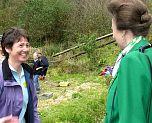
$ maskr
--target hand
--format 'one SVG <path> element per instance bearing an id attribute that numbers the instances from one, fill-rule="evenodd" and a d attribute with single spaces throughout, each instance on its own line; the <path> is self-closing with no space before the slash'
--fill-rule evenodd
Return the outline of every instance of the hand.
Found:
<path id="1" fill-rule="evenodd" d="M 0 123 L 19 123 L 19 121 L 18 117 L 10 115 L 11 116 L 5 116 L 7 117 L 0 118 Z"/>
<path id="2" fill-rule="evenodd" d="M 19 123 L 19 120 L 17 116 L 12 116 L 11 120 L 6 122 L 7 123 Z"/>

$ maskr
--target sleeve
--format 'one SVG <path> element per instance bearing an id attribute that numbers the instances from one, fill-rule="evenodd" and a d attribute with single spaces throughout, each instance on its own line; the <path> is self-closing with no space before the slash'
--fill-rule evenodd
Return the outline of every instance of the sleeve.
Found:
<path id="1" fill-rule="evenodd" d="M 119 123 L 147 123 L 146 119 L 147 115 L 147 111 L 149 104 L 150 100 L 151 88 L 151 74 L 150 65 L 148 59 L 144 55 L 142 56 L 138 54 L 132 54 L 134 55 L 124 57 L 124 58 L 121 62 L 121 63 L 118 74 L 118 84 L 117 89 L 118 101 L 119 119 Z"/>
<path id="2" fill-rule="evenodd" d="M 40 120 L 38 115 L 37 106 L 38 100 L 35 89 L 33 83 L 31 83 L 32 88 L 31 86 L 32 91 L 33 103 L 33 109 L 34 113 L 33 111 L 34 117 L 34 123 L 40 123 Z"/>
<path id="3" fill-rule="evenodd" d="M 0 77 L 0 97 L 3 92 L 4 88 L 4 84 L 3 79 L 1 74 Z"/>
<path id="4" fill-rule="evenodd" d="M 34 123 L 40 123 L 40 120 L 38 114 L 37 108 L 37 104 L 38 100 L 36 96 L 35 95 L 33 102 L 34 106 L 33 104 L 34 108 Z"/>

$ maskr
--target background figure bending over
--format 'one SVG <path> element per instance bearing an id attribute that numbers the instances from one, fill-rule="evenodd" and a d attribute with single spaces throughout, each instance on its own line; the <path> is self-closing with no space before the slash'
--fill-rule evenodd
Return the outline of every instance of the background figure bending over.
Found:
<path id="1" fill-rule="evenodd" d="M 48 58 L 47 60 L 46 56 L 42 55 L 43 54 L 39 52 L 38 55 L 39 60 L 40 60 L 43 67 L 40 78 L 42 80 L 44 80 L 46 76 L 49 65 Z"/>
<path id="2" fill-rule="evenodd" d="M 122 51 L 119 54 L 113 69 L 112 74 L 113 77 L 108 93 L 106 109 L 106 114 L 105 118 L 104 123 L 152 123 L 152 47 L 146 37 L 147 36 L 152 22 L 152 18 L 148 11 L 147 7 L 143 1 L 139 0 L 111 0 L 108 4 L 108 10 L 112 16 L 112 24 L 113 38 L 115 38 L 118 45 Z"/>

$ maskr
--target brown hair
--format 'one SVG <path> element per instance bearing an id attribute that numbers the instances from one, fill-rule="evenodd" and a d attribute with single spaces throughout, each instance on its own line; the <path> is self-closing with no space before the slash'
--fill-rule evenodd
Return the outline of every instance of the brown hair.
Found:
<path id="1" fill-rule="evenodd" d="M 1 41 L 2 50 L 5 56 L 8 58 L 9 55 L 8 54 L 5 49 L 6 48 L 12 48 L 12 47 L 14 43 L 19 41 L 21 37 L 27 38 L 28 42 L 29 40 L 27 33 L 24 29 L 22 29 L 15 27 L 13 27 L 7 30 L 7 31 L 3 33 Z"/>
<path id="2" fill-rule="evenodd" d="M 146 5 L 143 1 L 139 0 L 111 0 L 107 7 L 109 12 L 110 12 L 116 21 L 116 23 L 117 29 L 122 30 L 131 30 L 132 32 L 135 36 L 139 35 L 143 36 L 147 36 L 147 35 L 149 31 L 150 26 L 152 22 L 152 18 L 151 15 L 148 14 L 148 10 Z"/>

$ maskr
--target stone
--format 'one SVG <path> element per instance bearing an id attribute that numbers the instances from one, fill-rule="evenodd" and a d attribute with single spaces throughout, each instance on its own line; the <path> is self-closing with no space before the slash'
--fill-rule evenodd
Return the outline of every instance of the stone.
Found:
<path id="1" fill-rule="evenodd" d="M 48 99 L 52 97 L 53 97 L 53 92 L 47 92 L 49 93 L 44 93 L 38 96 L 42 99 Z"/>
<path id="2" fill-rule="evenodd" d="M 61 87 L 66 87 L 70 85 L 70 82 L 60 82 L 59 85 Z"/>

